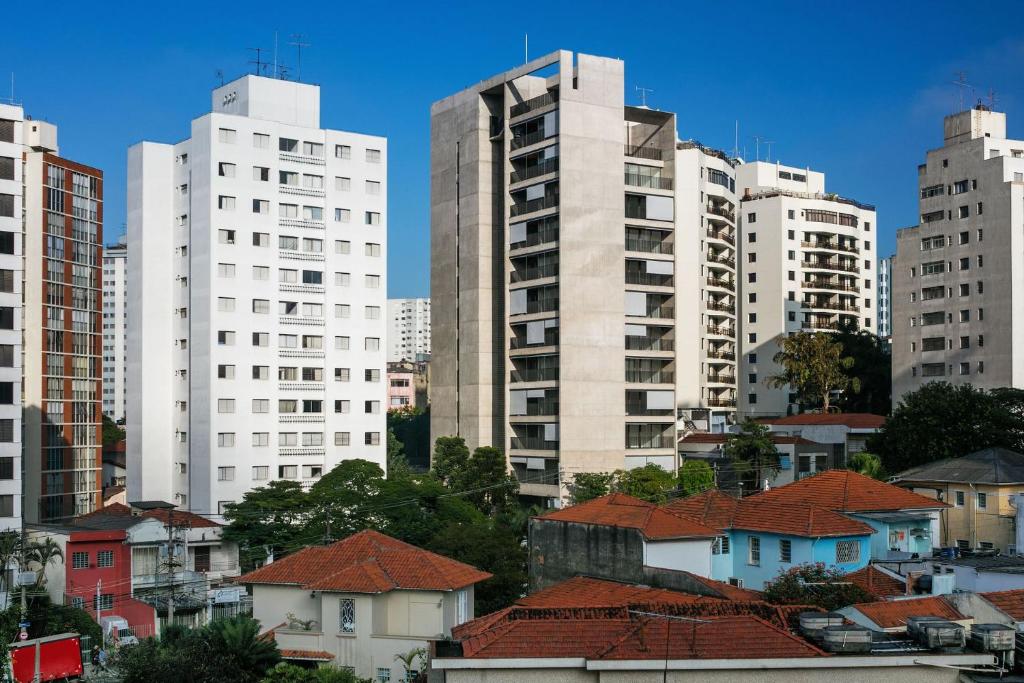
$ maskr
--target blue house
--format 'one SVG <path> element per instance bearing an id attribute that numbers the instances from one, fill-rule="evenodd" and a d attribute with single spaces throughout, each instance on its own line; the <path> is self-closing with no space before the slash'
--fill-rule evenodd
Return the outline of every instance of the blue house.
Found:
<path id="1" fill-rule="evenodd" d="M 714 543 L 712 549 L 712 578 L 758 590 L 786 570 L 803 563 L 822 563 L 846 573 L 866 567 L 871 556 L 871 539 L 876 530 L 867 523 L 810 503 L 763 500 L 758 495 L 739 499 L 716 490 L 710 490 L 701 494 L 671 502 L 665 507 L 671 512 L 720 531 L 721 535 Z"/>

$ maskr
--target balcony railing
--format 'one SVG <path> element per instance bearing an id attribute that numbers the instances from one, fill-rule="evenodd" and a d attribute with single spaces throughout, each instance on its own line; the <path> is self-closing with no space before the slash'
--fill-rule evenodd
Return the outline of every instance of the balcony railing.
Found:
<path id="1" fill-rule="evenodd" d="M 825 260 L 816 259 L 803 261 L 803 266 L 806 268 L 825 269 L 856 273 L 860 272 L 859 268 L 855 263 L 847 264 L 840 262 L 832 262 Z"/>
<path id="2" fill-rule="evenodd" d="M 712 311 L 725 312 L 723 313 L 735 314 L 735 307 L 734 305 L 719 303 L 708 301 L 706 305 L 707 310 Z"/>
<path id="3" fill-rule="evenodd" d="M 827 322 L 803 321 L 801 325 L 802 329 L 820 329 L 839 330 L 839 323 Z"/>
<path id="4" fill-rule="evenodd" d="M 729 290 L 734 292 L 735 286 L 733 281 L 720 278 L 712 277 L 707 277 L 707 284 L 710 286 L 721 287 Z"/>
<path id="5" fill-rule="evenodd" d="M 555 242 L 559 239 L 559 230 L 558 226 L 549 226 L 528 234 L 525 241 L 512 243 L 510 245 L 510 249 L 515 249 L 528 247 Z"/>
<path id="6" fill-rule="evenodd" d="M 650 351 L 674 351 L 674 340 L 661 337 L 636 336 L 628 335 L 625 338 L 625 350 Z"/>
<path id="7" fill-rule="evenodd" d="M 735 269 L 735 259 L 710 252 L 707 255 L 707 261 L 724 265 Z"/>
<path id="8" fill-rule="evenodd" d="M 646 401 L 639 401 L 627 400 L 625 406 L 626 415 L 636 417 L 642 416 L 647 417 L 660 417 L 673 415 L 675 411 L 673 408 L 661 409 L 650 409 L 646 407 Z"/>
<path id="9" fill-rule="evenodd" d="M 543 367 L 539 368 L 527 368 L 520 370 L 514 368 L 511 372 L 511 382 L 515 383 L 524 382 L 551 381 L 558 380 L 559 372 L 559 367 Z"/>
<path id="10" fill-rule="evenodd" d="M 821 249 L 827 249 L 840 251 L 844 251 L 852 253 L 859 253 L 859 249 L 855 246 L 842 243 L 823 240 L 817 240 L 813 241 L 802 241 L 800 246 L 804 248 Z"/>
<path id="11" fill-rule="evenodd" d="M 842 291 L 855 292 L 859 291 L 857 287 L 843 284 L 820 280 L 811 280 L 800 283 L 803 288 L 824 289 L 838 291 Z"/>
<path id="12" fill-rule="evenodd" d="M 531 301 L 527 301 L 527 308 L 526 313 L 529 314 L 555 311 L 558 310 L 559 304 L 559 297 L 551 297 L 549 298 L 539 299 Z"/>
<path id="13" fill-rule="evenodd" d="M 559 441 L 548 441 L 539 437 L 512 437 L 511 442 L 511 450 L 541 450 L 546 451 L 559 449 Z"/>
<path id="14" fill-rule="evenodd" d="M 559 337 L 557 328 L 548 328 L 545 333 L 543 342 L 537 343 L 527 343 L 527 337 L 512 336 L 510 340 L 510 348 L 514 350 L 528 348 L 535 348 L 545 346 L 556 346 L 559 342 Z"/>
<path id="15" fill-rule="evenodd" d="M 548 105 L 556 103 L 558 100 L 557 92 L 547 92 L 541 95 L 513 105 L 510 109 L 510 117 L 513 118 Z"/>
<path id="16" fill-rule="evenodd" d="M 841 304 L 825 302 L 809 301 L 805 301 L 801 303 L 801 308 L 812 309 L 817 308 L 841 311 L 858 312 L 860 311 L 860 307 L 852 304 Z"/>
<path id="17" fill-rule="evenodd" d="M 723 207 L 719 207 L 714 205 L 708 205 L 707 209 L 708 213 L 728 219 L 731 222 L 735 223 L 735 213 L 728 210 Z"/>
<path id="18" fill-rule="evenodd" d="M 658 148 L 646 146 L 624 145 L 624 152 L 625 156 L 653 160 L 662 160 L 663 156 L 662 150 Z"/>
<path id="19" fill-rule="evenodd" d="M 673 190 L 673 178 L 647 176 L 639 174 L 629 173 L 625 173 L 625 183 L 627 186 L 661 190 Z"/>
<path id="20" fill-rule="evenodd" d="M 517 135 L 512 138 L 510 145 L 511 150 L 515 150 L 529 146 L 547 140 L 554 140 L 556 135 L 547 135 L 544 130 L 538 130 L 531 133 L 521 135 Z"/>
<path id="21" fill-rule="evenodd" d="M 675 382 L 674 371 L 664 370 L 632 370 L 627 368 L 625 372 L 625 382 L 630 383 L 659 384 L 670 384 Z"/>
<path id="22" fill-rule="evenodd" d="M 557 276 L 559 272 L 559 264 L 556 262 L 538 266 L 514 269 L 510 275 L 510 281 L 514 283 Z"/>
<path id="23" fill-rule="evenodd" d="M 735 328 L 728 326 L 707 325 L 706 328 L 707 333 L 710 334 L 734 337 L 735 335 Z"/>
<path id="24" fill-rule="evenodd" d="M 645 317 L 649 318 L 666 319 L 674 318 L 674 308 L 667 306 L 651 306 L 647 308 Z"/>
<path id="25" fill-rule="evenodd" d="M 556 208 L 559 204 L 559 195 L 553 194 L 524 202 L 511 205 L 510 210 L 510 216 L 514 217 L 550 208 Z"/>
<path id="26" fill-rule="evenodd" d="M 510 175 L 510 183 L 513 184 L 558 171 L 559 167 L 559 159 L 556 157 L 544 161 L 538 164 L 526 167 L 521 170 L 514 170 Z"/>
<path id="27" fill-rule="evenodd" d="M 527 401 L 526 412 L 518 415 L 511 415 L 510 417 L 514 418 L 518 416 L 554 416 L 558 414 L 559 406 L 558 400 L 548 399 L 532 400 Z"/>
<path id="28" fill-rule="evenodd" d="M 736 400 L 733 398 L 719 398 L 709 397 L 706 401 L 708 407 L 736 407 Z"/>
<path id="29" fill-rule="evenodd" d="M 667 241 L 657 240 L 651 240 L 627 237 L 625 249 L 629 251 L 658 254 L 673 254 L 673 243 Z"/>
<path id="30" fill-rule="evenodd" d="M 729 351 L 724 351 L 709 349 L 706 353 L 707 357 L 711 359 L 718 359 L 722 360 L 735 361 L 736 357 L 736 353 Z"/>
<path id="31" fill-rule="evenodd" d="M 673 282 L 673 276 L 670 274 L 645 273 L 629 270 L 625 272 L 625 283 L 635 285 L 658 286 L 671 286 Z"/>
<path id="32" fill-rule="evenodd" d="M 707 380 L 710 382 L 730 384 L 735 384 L 736 380 L 736 374 L 718 373 L 707 373 Z"/>
<path id="33" fill-rule="evenodd" d="M 734 236 L 726 231 L 720 230 L 716 230 L 709 228 L 707 231 L 707 237 L 724 241 L 731 245 L 735 244 Z"/>

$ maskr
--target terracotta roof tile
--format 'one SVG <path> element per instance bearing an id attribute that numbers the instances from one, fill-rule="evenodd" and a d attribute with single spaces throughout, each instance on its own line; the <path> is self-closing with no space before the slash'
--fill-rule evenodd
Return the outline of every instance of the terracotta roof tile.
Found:
<path id="1" fill-rule="evenodd" d="M 649 540 L 712 537 L 718 534 L 716 530 L 690 520 L 677 516 L 654 504 L 620 493 L 614 493 L 573 506 L 550 512 L 537 518 L 542 520 L 559 521 L 637 529 Z"/>
<path id="2" fill-rule="evenodd" d="M 761 593 L 755 590 L 737 587 L 725 582 L 715 580 L 688 572 L 683 571 L 679 573 L 689 574 L 690 578 L 699 582 L 705 586 L 719 594 L 723 598 L 729 600 L 742 601 L 761 600 Z"/>
<path id="3" fill-rule="evenodd" d="M 469 565 L 424 550 L 371 530 L 365 530 L 328 546 L 311 546 L 240 577 L 238 583 L 299 585 L 308 590 L 334 591 L 364 593 L 379 593 L 397 589 L 442 590 L 456 590 L 489 578 L 491 574 L 479 570 Z"/>
<path id="4" fill-rule="evenodd" d="M 282 658 L 288 660 L 307 660 L 328 661 L 334 659 L 335 655 L 325 651 L 288 649 L 279 649 Z"/>
<path id="5" fill-rule="evenodd" d="M 868 525 L 822 507 L 795 501 L 776 501 L 755 496 L 739 499 L 713 489 L 702 493 L 668 503 L 665 508 L 674 513 L 720 530 L 737 529 L 810 537 L 870 535 L 874 530 Z"/>
<path id="6" fill-rule="evenodd" d="M 846 574 L 845 579 L 860 587 L 872 595 L 880 598 L 902 596 L 907 594 L 906 583 L 869 564 L 862 569 Z"/>
<path id="7" fill-rule="evenodd" d="M 949 507 L 946 503 L 914 493 L 906 489 L 873 479 L 850 470 L 834 469 L 767 491 L 756 494 L 750 499 L 766 501 L 776 501 L 788 504 L 809 503 L 840 512 L 873 512 L 915 509 L 935 509 Z"/>
<path id="8" fill-rule="evenodd" d="M 850 607 L 855 609 L 882 628 L 895 628 L 905 626 L 908 618 L 914 616 L 931 616 L 954 621 L 959 621 L 969 619 L 945 600 L 937 596 L 856 604 Z"/>
<path id="9" fill-rule="evenodd" d="M 688 444 L 724 444 L 732 434 L 710 433 L 698 433 L 689 434 L 679 439 L 679 443 Z M 774 444 L 789 445 L 795 444 L 806 445 L 815 445 L 818 443 L 801 437 L 797 437 L 779 434 L 770 434 L 771 438 Z"/>
<path id="10" fill-rule="evenodd" d="M 702 600 L 716 601 L 723 598 L 702 596 L 683 592 L 581 576 L 569 579 L 519 599 L 516 604 L 523 606 L 555 608 L 562 607 L 613 607 L 637 604 L 672 603 L 689 603 Z"/>
<path id="11" fill-rule="evenodd" d="M 776 425 L 843 425 L 855 429 L 878 429 L 882 427 L 887 419 L 883 416 L 867 413 L 829 413 L 825 414 L 807 413 L 803 414 L 776 418 L 760 418 L 755 421 L 763 424 Z"/>
<path id="12" fill-rule="evenodd" d="M 171 519 L 176 526 L 188 526 L 192 528 L 218 527 L 223 526 L 212 520 L 192 512 L 174 509 L 172 518 L 170 509 L 152 509 L 142 513 L 137 517 L 144 518 L 154 518 L 165 524 Z M 107 517 L 128 517 L 132 515 L 132 507 L 119 503 L 112 503 L 94 511 L 75 518 L 73 523 L 87 525 L 94 520 Z"/>
<path id="13" fill-rule="evenodd" d="M 1006 591 L 981 593 L 979 595 L 994 606 L 1015 620 L 1020 621 L 1024 621 L 1024 590 L 1010 590 Z"/>

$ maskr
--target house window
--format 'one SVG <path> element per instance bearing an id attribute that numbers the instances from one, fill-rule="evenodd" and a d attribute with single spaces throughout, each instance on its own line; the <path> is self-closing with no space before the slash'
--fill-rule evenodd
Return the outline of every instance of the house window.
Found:
<path id="1" fill-rule="evenodd" d="M 977 508 L 982 509 L 987 509 L 987 494 L 982 492 L 977 492 Z"/>
<path id="2" fill-rule="evenodd" d="M 86 552 L 72 552 L 72 568 L 75 569 L 88 568 L 89 564 L 89 554 Z"/>
<path id="3" fill-rule="evenodd" d="M 391 679 L 391 672 L 389 668 L 378 667 L 376 670 L 376 679 L 377 683 L 390 683 Z"/>
<path id="4" fill-rule="evenodd" d="M 112 550 L 106 550 L 97 552 L 97 567 L 114 567 L 114 554 Z"/>
<path id="5" fill-rule="evenodd" d="M 339 600 L 339 629 L 341 633 L 355 633 L 355 610 L 354 599 L 348 598 L 343 598 Z"/>
<path id="6" fill-rule="evenodd" d="M 779 555 L 780 562 L 787 563 L 792 563 L 792 551 L 791 540 L 787 539 L 782 539 L 779 541 L 779 545 L 780 557 Z"/>
<path id="7" fill-rule="evenodd" d="M 113 608 L 113 594 L 102 594 L 93 598 L 94 610 L 109 610 Z"/>
<path id="8" fill-rule="evenodd" d="M 715 538 L 712 544 L 712 553 L 716 555 L 724 555 L 729 554 L 729 538 L 725 536 Z"/>
<path id="9" fill-rule="evenodd" d="M 750 536 L 748 543 L 748 564 L 756 566 L 760 566 L 760 538 L 755 536 Z"/>
<path id="10" fill-rule="evenodd" d="M 839 541 L 836 546 L 836 563 L 845 563 L 858 562 L 860 557 L 860 544 L 856 541 Z"/>
<path id="11" fill-rule="evenodd" d="M 966 550 L 970 549 L 970 544 L 968 540 L 957 539 L 956 543 L 959 550 Z"/>
<path id="12" fill-rule="evenodd" d="M 85 598 L 77 596 L 71 598 L 71 605 L 73 608 L 85 610 Z"/>
<path id="13" fill-rule="evenodd" d="M 955 505 L 958 507 L 962 507 L 965 503 L 965 491 L 955 491 Z"/>

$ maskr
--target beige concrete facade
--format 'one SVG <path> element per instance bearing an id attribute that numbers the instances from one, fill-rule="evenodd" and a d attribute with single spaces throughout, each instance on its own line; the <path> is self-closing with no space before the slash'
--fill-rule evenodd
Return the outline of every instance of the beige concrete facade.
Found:
<path id="1" fill-rule="evenodd" d="M 941 526 L 941 547 L 957 546 L 963 549 L 994 548 L 1007 555 L 1015 554 L 1016 538 L 1015 509 L 1011 502 L 1012 496 L 1020 493 L 1021 485 L 1002 485 L 942 482 L 921 480 L 907 480 L 901 484 L 922 495 L 943 500 L 952 506 L 940 512 Z"/>
<path id="2" fill-rule="evenodd" d="M 984 388 L 1024 386 L 1024 304 L 1024 173 L 1024 141 L 1006 139 L 1006 115 L 979 107 L 944 118 L 944 145 L 927 153 L 926 162 L 919 166 L 920 225 L 897 232 L 897 253 L 893 269 L 893 401 L 931 381 L 946 381 L 956 384 L 968 383 Z"/>

